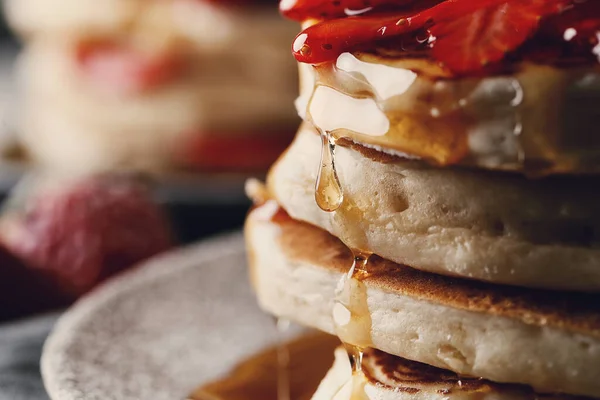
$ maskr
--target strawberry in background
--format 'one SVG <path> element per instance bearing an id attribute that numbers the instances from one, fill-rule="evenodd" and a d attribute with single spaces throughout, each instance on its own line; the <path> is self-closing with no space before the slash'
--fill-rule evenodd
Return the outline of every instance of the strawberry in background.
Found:
<path id="1" fill-rule="evenodd" d="M 119 176 L 99 175 L 41 186 L 30 192 L 17 208 L 9 208 L 0 224 L 1 239 L 4 245 L 18 260 L 7 254 L 1 255 L 7 259 L 6 266 L 0 267 L 3 283 L 8 286 L 18 276 L 28 295 L 43 310 L 44 300 L 50 305 L 61 304 L 72 301 L 90 290 L 105 279 L 173 246 L 174 242 L 168 219 L 159 206 L 152 201 L 150 192 L 146 186 L 137 181 Z M 9 301 L 0 297 L 0 311 L 13 306 Z M 41 292 L 35 289 L 41 284 L 46 289 Z"/>

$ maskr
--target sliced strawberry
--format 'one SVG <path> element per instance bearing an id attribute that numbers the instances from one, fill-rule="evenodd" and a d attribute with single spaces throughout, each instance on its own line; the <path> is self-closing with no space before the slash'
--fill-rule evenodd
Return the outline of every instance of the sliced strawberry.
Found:
<path id="1" fill-rule="evenodd" d="M 80 68 L 87 78 L 102 87 L 107 87 L 116 92 L 127 94 L 133 94 L 152 89 L 169 82 L 181 74 L 183 65 L 182 59 L 171 53 L 164 53 L 152 55 L 146 54 L 125 44 L 104 41 L 83 43 L 77 48 L 76 56 Z"/>
<path id="2" fill-rule="evenodd" d="M 562 13 L 550 18 L 542 24 L 541 35 L 551 35 L 558 36 L 567 41 L 585 42 L 590 43 L 590 41 L 597 43 L 597 35 L 600 30 L 600 1 L 594 0 L 589 0 L 583 3 L 577 3 Z M 569 36 L 568 30 L 572 30 L 571 32 L 573 36 Z"/>
<path id="3" fill-rule="evenodd" d="M 317 64 L 335 60 L 341 53 L 359 50 L 366 44 L 370 44 L 375 41 L 410 33 L 414 30 L 409 20 L 397 14 L 392 15 L 380 16 L 351 17 L 323 22 L 309 27 L 296 37 L 292 50 L 297 61 L 312 64 Z M 406 22 L 397 23 L 402 20 Z"/>
<path id="4" fill-rule="evenodd" d="M 481 72 L 483 67 L 503 60 L 508 53 L 516 50 L 535 33 L 542 19 L 563 13 L 568 9 L 572 9 L 598 2 L 577 3 L 573 0 L 558 0 L 554 1 L 534 0 L 523 2 L 500 0 L 447 0 L 430 8 L 401 13 L 397 12 L 344 18 L 322 22 L 308 28 L 298 35 L 293 45 L 293 53 L 299 62 L 316 64 L 335 60 L 340 53 L 372 49 L 383 44 L 404 50 L 418 48 L 413 46 L 405 46 L 409 39 L 421 44 L 420 49 L 430 49 L 432 58 L 445 65 L 450 72 L 459 75 Z"/>
<path id="5" fill-rule="evenodd" d="M 515 50 L 527 40 L 536 30 L 541 19 L 549 14 L 560 12 L 565 4 L 559 1 L 549 3 L 545 0 L 538 0 L 525 3 L 510 2 L 480 9 L 455 19 L 446 19 L 436 22 L 429 30 L 435 38 L 432 53 L 434 58 L 442 63 L 455 74 L 459 75 L 479 71 L 484 67 L 502 60 L 508 52 Z"/>
<path id="6" fill-rule="evenodd" d="M 293 54 L 299 62 L 314 64 L 335 60 L 342 52 L 361 50 L 365 45 L 372 45 L 376 42 L 409 34 L 425 27 L 438 20 L 451 20 L 474 12 L 487 5 L 496 5 L 507 0 L 481 0 L 476 2 L 469 0 L 449 0 L 430 8 L 401 13 L 397 12 L 380 15 L 372 15 L 351 17 L 322 22 L 306 29 L 296 37 L 293 46 Z"/>
<path id="7" fill-rule="evenodd" d="M 282 14 L 288 18 L 299 21 L 303 21 L 309 19 L 332 19 L 361 14 L 373 11 L 392 10 L 396 10 L 404 8 L 424 2 L 423 0 L 339 0 L 335 1 L 311 0 L 284 0 L 280 2 L 280 10 Z M 444 0 L 430 1 L 426 1 L 431 6 Z M 424 8 L 421 3 L 420 8 Z"/>

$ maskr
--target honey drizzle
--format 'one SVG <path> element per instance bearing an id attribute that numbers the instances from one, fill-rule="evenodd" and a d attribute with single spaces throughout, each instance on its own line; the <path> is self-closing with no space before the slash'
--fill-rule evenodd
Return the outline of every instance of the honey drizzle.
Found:
<path id="1" fill-rule="evenodd" d="M 363 352 L 372 345 L 371 330 L 372 322 L 367 302 L 367 288 L 363 281 L 369 277 L 368 266 L 370 254 L 353 249 L 353 263 L 347 274 L 343 277 L 337 290 L 333 312 L 333 317 L 336 333 L 344 345 L 347 352 L 352 370 L 352 378 L 346 385 L 351 385 L 350 400 L 363 400 L 368 398 L 365 392 L 365 386 L 366 380 L 362 368 Z M 337 400 L 340 392 L 332 398 Z"/>
<path id="2" fill-rule="evenodd" d="M 330 212 L 336 211 L 342 205 L 344 196 L 342 188 L 340 184 L 335 165 L 335 140 L 329 132 L 321 131 L 321 139 L 322 143 L 321 158 L 315 189 L 315 199 L 317 204 L 323 211 Z"/>
<path id="3" fill-rule="evenodd" d="M 337 172 L 335 160 L 336 141 L 337 137 L 332 132 L 321 129 L 314 121 L 310 112 L 311 106 L 316 90 L 313 90 L 312 94 L 306 109 L 306 121 L 312 125 L 319 133 L 321 138 L 321 157 L 315 187 L 315 200 L 320 209 L 326 212 L 333 212 L 339 209 L 343 203 L 344 199 L 344 193 Z M 332 76 L 333 65 L 326 65 L 324 66 L 313 66 L 315 74 L 315 87 L 320 86 L 325 86 L 332 87 Z"/>
<path id="4" fill-rule="evenodd" d="M 277 380 L 278 356 L 280 346 L 275 346 L 244 360 L 238 365 L 226 376 L 215 381 L 209 382 L 198 388 L 189 396 L 189 400 L 245 400 L 249 399 L 266 400 L 278 400 Z M 284 342 L 289 355 L 289 400 L 310 400 L 323 377 L 334 361 L 333 356 L 334 349 L 339 346 L 339 339 L 322 333 L 313 333 L 291 341 Z"/>
<path id="5" fill-rule="evenodd" d="M 276 324 L 277 330 L 280 337 L 279 343 L 277 347 L 277 400 L 290 400 L 291 398 L 290 360 L 290 351 L 287 344 L 283 339 L 283 335 L 290 329 L 290 321 L 283 318 L 276 318 Z"/>
<path id="6" fill-rule="evenodd" d="M 357 250 L 353 250 L 353 262 L 348 272 L 343 278 L 336 292 L 333 316 L 336 333 L 346 349 L 352 368 L 352 378 L 348 383 L 351 387 L 350 400 L 362 400 L 368 398 L 364 391 L 366 381 L 362 369 L 362 362 L 364 351 L 372 345 L 371 334 L 371 327 L 372 323 L 367 302 L 366 286 L 362 281 L 368 277 L 367 267 L 370 253 Z M 314 98 L 310 98 L 306 112 L 306 120 L 319 132 L 321 139 L 321 160 L 315 186 L 315 199 L 317 204 L 323 211 L 330 212 L 340 211 L 347 212 L 347 209 L 339 210 L 344 202 L 344 193 L 338 177 L 335 160 L 336 136 L 331 132 L 320 129 L 315 123 L 310 113 L 311 103 Z M 332 86 L 333 65 L 315 67 L 316 77 L 315 85 Z M 342 392 L 338 391 L 331 400 L 337 399 Z"/>
<path id="7" fill-rule="evenodd" d="M 342 342 L 347 352 L 352 370 L 352 378 L 333 395 L 332 400 L 345 400 L 346 388 L 350 385 L 350 395 L 349 400 L 367 400 L 365 385 L 367 381 L 362 369 L 362 363 L 364 351 L 372 346 L 371 331 L 372 322 L 367 302 L 367 288 L 363 281 L 369 276 L 368 269 L 368 262 L 371 254 L 357 249 L 352 249 L 353 262 L 347 274 L 342 278 L 335 294 L 335 302 L 333 310 L 333 320 L 337 336 Z M 306 121 L 312 124 L 319 133 L 321 138 L 321 159 L 315 187 L 315 199 L 318 206 L 324 211 L 331 213 L 337 211 L 345 215 L 354 207 L 349 203 L 344 201 L 344 192 L 339 180 L 336 168 L 335 157 L 336 142 L 340 132 L 332 132 L 321 129 L 314 121 L 310 112 L 312 102 L 316 90 L 314 90 L 306 110 Z M 337 73 L 334 64 L 327 64 L 323 66 L 315 66 L 316 79 L 315 86 L 324 86 L 336 88 L 347 86 L 339 83 L 350 78 Z M 373 94 L 369 89 L 367 85 L 362 85 L 363 92 Z"/>

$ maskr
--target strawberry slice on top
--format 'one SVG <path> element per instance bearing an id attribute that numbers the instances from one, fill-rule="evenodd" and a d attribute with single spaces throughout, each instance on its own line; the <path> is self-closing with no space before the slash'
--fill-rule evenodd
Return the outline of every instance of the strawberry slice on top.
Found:
<path id="1" fill-rule="evenodd" d="M 419 5 L 422 9 L 424 0 L 335 0 L 331 1 L 315 0 L 282 0 L 280 3 L 280 11 L 287 18 L 298 21 L 303 21 L 309 19 L 331 19 L 364 14 L 374 11 L 375 12 L 404 9 L 408 9 L 412 6 Z M 444 0 L 425 0 L 431 6 Z"/>
<path id="2" fill-rule="evenodd" d="M 556 1 L 537 0 L 528 2 L 504 2 L 503 4 L 482 8 L 472 13 L 453 19 L 445 19 L 431 26 L 430 31 L 435 38 L 432 48 L 432 56 L 457 75 L 475 72 L 504 59 L 507 54 L 520 46 L 535 33 L 541 20 L 547 15 L 561 12 L 565 5 L 564 2 Z"/>
<path id="3" fill-rule="evenodd" d="M 342 52 L 369 51 L 384 47 L 394 50 L 419 49 L 426 56 L 441 64 L 455 76 L 479 74 L 500 63 L 511 53 L 516 51 L 535 35 L 542 21 L 553 16 L 560 16 L 583 7 L 598 7 L 593 0 L 557 0 L 553 1 L 533 0 L 527 2 L 499 0 L 447 0 L 430 7 L 425 2 L 416 2 L 410 11 L 398 11 L 381 13 L 375 12 L 364 15 L 339 18 L 318 23 L 304 30 L 296 39 L 293 45 L 293 54 L 299 62 L 315 64 L 334 61 Z M 408 40 L 417 41 L 420 46 L 405 46 Z M 597 33 L 598 23 L 592 22 L 593 30 Z M 428 8 L 418 9 L 419 4 Z"/>

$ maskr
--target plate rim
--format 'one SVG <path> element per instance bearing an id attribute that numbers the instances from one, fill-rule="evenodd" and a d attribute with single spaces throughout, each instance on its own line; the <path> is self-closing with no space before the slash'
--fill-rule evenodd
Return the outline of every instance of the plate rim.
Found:
<path id="1" fill-rule="evenodd" d="M 240 246 L 244 241 L 243 231 L 234 231 L 166 252 L 147 260 L 107 281 L 75 303 L 59 317 L 44 343 L 40 360 L 40 369 L 45 390 L 51 400 L 82 400 L 81 392 L 75 393 L 67 387 L 61 385 L 65 378 L 55 370 L 54 365 L 64 365 L 59 360 L 66 355 L 58 350 L 64 349 L 70 338 L 74 336 L 77 331 L 76 327 L 80 325 L 93 315 L 95 310 L 101 308 L 114 297 L 135 289 L 152 281 L 196 267 L 200 264 L 209 263 L 223 257 L 239 255 L 246 252 L 245 246 Z M 166 262 L 170 263 L 170 268 L 163 268 Z M 185 256 L 194 253 L 194 257 Z"/>

